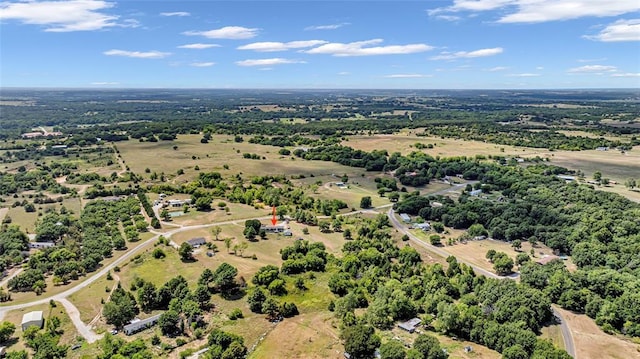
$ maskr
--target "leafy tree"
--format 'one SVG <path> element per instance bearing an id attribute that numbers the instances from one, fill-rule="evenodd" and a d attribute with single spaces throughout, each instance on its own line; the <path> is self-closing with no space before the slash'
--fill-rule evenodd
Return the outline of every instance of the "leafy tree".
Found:
<path id="1" fill-rule="evenodd" d="M 434 235 L 430 235 L 429 238 L 431 245 L 438 246 L 439 246 L 443 243 L 441 243 L 441 239 L 440 235 L 436 234 L 432 234 Z"/>
<path id="2" fill-rule="evenodd" d="M 380 346 L 380 353 L 381 359 L 405 359 L 406 355 L 405 349 L 403 344 L 398 340 L 390 340 Z"/>
<path id="3" fill-rule="evenodd" d="M 280 274 L 279 273 L 279 268 L 273 265 L 267 265 L 260 268 L 252 278 L 252 283 L 258 285 L 262 285 L 267 286 L 274 280 L 279 278 Z"/>
<path id="4" fill-rule="evenodd" d="M 110 301 L 105 304 L 103 308 L 103 314 L 108 324 L 112 324 L 117 327 L 121 327 L 134 318 L 137 313 L 137 307 L 135 299 L 132 294 L 119 287 L 113 291 Z"/>
<path id="5" fill-rule="evenodd" d="M 422 354 L 423 358 L 428 359 L 445 359 L 449 357 L 442 349 L 437 339 L 433 336 L 424 334 L 420 334 L 415 340 L 414 343 L 413 348 Z"/>
<path id="6" fill-rule="evenodd" d="M 353 359 L 369 358 L 373 356 L 374 352 L 380 345 L 380 338 L 376 335 L 373 327 L 365 324 L 355 324 L 355 325 L 344 328 L 341 335 L 344 342 L 345 351 L 350 354 Z"/>
<path id="7" fill-rule="evenodd" d="M 182 260 L 185 261 L 192 260 L 193 258 L 193 247 L 187 242 L 183 242 L 179 248 L 178 252 Z"/>
<path id="8" fill-rule="evenodd" d="M 637 186 L 637 182 L 636 179 L 632 178 L 630 178 L 625 181 L 625 187 L 629 189 L 632 189 L 636 187 Z"/>
<path id="9" fill-rule="evenodd" d="M 440 233 L 444 232 L 445 228 L 443 224 L 440 222 L 433 222 L 432 221 L 431 226 L 436 233 Z"/>
<path id="10" fill-rule="evenodd" d="M 506 275 L 512 273 L 514 262 L 509 256 L 502 252 L 497 252 L 493 259 L 494 269 L 498 275 Z"/>
<path id="11" fill-rule="evenodd" d="M 168 310 L 161 315 L 158 320 L 158 324 L 161 330 L 164 335 L 175 335 L 179 330 L 179 324 L 181 320 L 180 316 L 178 312 L 172 310 Z"/>
<path id="12" fill-rule="evenodd" d="M 266 298 L 266 293 L 260 288 L 258 287 L 253 289 L 248 296 L 247 300 L 249 305 L 250 310 L 255 313 L 262 313 L 262 306 Z"/>
<path id="13" fill-rule="evenodd" d="M 497 252 L 493 249 L 489 249 L 491 250 L 488 250 L 485 256 L 485 258 L 489 260 L 491 262 L 493 262 L 494 258 L 495 257 Z"/>
<path id="14" fill-rule="evenodd" d="M 280 307 L 275 299 L 271 297 L 267 297 L 265 301 L 263 302 L 261 310 L 262 313 L 267 315 L 267 318 L 272 319 L 277 317 L 280 313 Z"/>
<path id="15" fill-rule="evenodd" d="M 156 295 L 157 290 L 155 285 L 151 282 L 145 281 L 143 285 L 138 290 L 138 302 L 141 309 L 145 312 L 149 312 L 157 308 Z"/>
<path id="16" fill-rule="evenodd" d="M 594 172 L 593 176 L 594 180 L 599 182 L 600 180 L 601 182 L 602 177 L 602 173 L 599 171 L 595 171 L 597 172 Z"/>
<path id="17" fill-rule="evenodd" d="M 362 197 L 360 203 L 360 208 L 366 209 L 371 208 L 372 204 L 372 200 L 370 196 L 364 196 L 366 197 Z"/>
<path id="18" fill-rule="evenodd" d="M 468 233 L 470 237 L 487 236 L 488 232 L 482 224 L 478 223 L 477 223 L 470 226 L 467 232 Z"/>
<path id="19" fill-rule="evenodd" d="M 19 351 L 13 351 L 7 352 L 5 358 L 8 359 L 27 359 L 29 358 L 28 354 L 25 350 L 21 350 Z"/>
<path id="20" fill-rule="evenodd" d="M 502 358 L 505 359 L 529 359 L 529 354 L 524 350 L 520 344 L 515 344 L 505 349 L 502 353 Z"/>
<path id="21" fill-rule="evenodd" d="M 531 258 L 525 253 L 519 253 L 516 257 L 516 264 L 519 266 L 521 266 L 526 263 L 531 261 Z"/>
<path id="22" fill-rule="evenodd" d="M 236 285 L 235 278 L 238 273 L 238 269 L 224 261 L 213 273 L 212 282 L 217 289 L 221 291 L 225 291 Z"/>
<path id="23" fill-rule="evenodd" d="M 512 246 L 516 251 L 520 251 L 522 246 L 522 244 L 521 240 L 517 240 L 519 239 L 512 241 L 511 247 Z"/>
<path id="24" fill-rule="evenodd" d="M 16 328 L 14 324 L 10 322 L 6 321 L 3 321 L 0 325 L 0 343 L 5 343 L 15 332 Z"/>
<path id="25" fill-rule="evenodd" d="M 213 228 L 212 226 L 211 232 L 214 236 L 216 241 L 220 240 L 219 239 L 219 235 L 222 231 L 222 228 L 219 226 L 214 226 Z"/>

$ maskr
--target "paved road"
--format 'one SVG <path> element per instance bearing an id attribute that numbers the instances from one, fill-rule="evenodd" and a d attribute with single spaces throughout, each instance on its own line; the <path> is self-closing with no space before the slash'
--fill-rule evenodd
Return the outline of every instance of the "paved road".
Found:
<path id="1" fill-rule="evenodd" d="M 390 209 L 387 213 L 388 216 L 392 225 L 400 232 L 407 235 L 413 243 L 439 255 L 445 258 L 452 255 L 441 248 L 432 245 L 421 240 L 410 232 L 403 223 L 400 222 L 394 214 L 394 210 Z M 560 313 L 553 307 L 552 308 L 554 314 L 560 322 L 561 330 L 567 353 L 576 359 L 575 349 L 572 335 L 570 329 Z M 487 277 L 499 279 L 514 279 L 518 276 L 501 276 L 472 264 L 461 259 L 457 258 L 458 263 L 464 263 L 473 268 L 476 273 L 481 274 Z"/>
<path id="2" fill-rule="evenodd" d="M 566 352 L 574 358 L 576 358 L 576 354 L 574 342 L 572 333 L 568 325 L 556 307 L 552 305 L 552 308 L 554 315 L 560 323 L 560 325 Z"/>

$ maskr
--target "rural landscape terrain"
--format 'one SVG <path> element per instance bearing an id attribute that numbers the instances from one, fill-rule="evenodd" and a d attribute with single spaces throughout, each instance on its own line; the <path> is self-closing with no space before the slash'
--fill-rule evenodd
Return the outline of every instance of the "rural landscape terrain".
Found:
<path id="1" fill-rule="evenodd" d="M 278 358 L 489 359 L 640 358 L 640 90 L 630 90 L 123 90 L 14 89 L 0 91 L 0 354 L 8 358 Z"/>

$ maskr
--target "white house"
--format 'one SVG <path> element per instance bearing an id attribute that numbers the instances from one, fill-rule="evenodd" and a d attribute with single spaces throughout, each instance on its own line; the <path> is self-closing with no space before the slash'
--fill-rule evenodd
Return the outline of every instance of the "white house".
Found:
<path id="1" fill-rule="evenodd" d="M 32 326 L 37 326 L 40 330 L 43 326 L 44 322 L 43 315 L 43 311 L 32 311 L 24 314 L 22 319 L 21 326 L 23 333 L 27 329 Z"/>

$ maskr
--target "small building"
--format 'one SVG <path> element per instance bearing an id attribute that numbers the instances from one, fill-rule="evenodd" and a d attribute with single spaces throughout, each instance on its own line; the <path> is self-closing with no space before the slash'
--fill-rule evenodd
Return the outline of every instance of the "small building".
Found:
<path id="1" fill-rule="evenodd" d="M 22 138 L 26 138 L 28 139 L 40 137 L 44 135 L 42 132 L 29 132 L 21 135 Z"/>
<path id="2" fill-rule="evenodd" d="M 206 243 L 206 239 L 203 237 L 198 237 L 196 238 L 192 238 L 186 242 L 194 248 L 198 248 Z"/>
<path id="3" fill-rule="evenodd" d="M 0 357 L 5 357 L 6 353 L 6 347 L 4 346 L 0 346 Z"/>
<path id="4" fill-rule="evenodd" d="M 425 223 L 419 223 L 414 225 L 414 228 L 416 228 L 420 229 L 424 231 L 429 231 L 431 228 L 429 223 L 423 222 Z"/>
<path id="5" fill-rule="evenodd" d="M 24 314 L 22 319 L 21 326 L 23 332 L 26 331 L 29 327 L 36 326 L 40 330 L 43 326 L 44 322 L 43 315 L 43 311 L 32 311 Z"/>
<path id="6" fill-rule="evenodd" d="M 68 146 L 66 145 L 54 145 L 50 147 L 53 149 L 67 149 Z"/>
<path id="7" fill-rule="evenodd" d="M 268 233 L 281 233 L 285 231 L 285 226 L 283 225 L 263 225 L 262 227 L 261 225 L 261 230 L 263 230 Z"/>
<path id="8" fill-rule="evenodd" d="M 123 332 L 127 335 L 131 335 L 143 330 L 151 327 L 155 325 L 158 321 L 161 315 L 159 314 L 145 319 L 132 321 L 131 323 L 123 327 Z"/>
<path id="9" fill-rule="evenodd" d="M 608 151 L 609 149 L 609 147 L 597 147 L 596 150 L 599 151 Z"/>
<path id="10" fill-rule="evenodd" d="M 40 249 L 54 247 L 56 244 L 53 242 L 29 242 L 28 244 L 29 248 L 34 249 Z"/>
<path id="11" fill-rule="evenodd" d="M 401 213 L 400 216 L 402 220 L 406 223 L 410 223 L 411 222 L 411 218 L 408 214 L 404 213 Z"/>
<path id="12" fill-rule="evenodd" d="M 481 236 L 476 236 L 472 239 L 477 241 L 480 240 L 485 240 L 487 237 L 484 235 L 479 235 Z"/>
<path id="13" fill-rule="evenodd" d="M 465 346 L 464 348 L 464 352 L 467 353 L 469 353 L 473 351 L 473 348 L 470 346 Z"/>
<path id="14" fill-rule="evenodd" d="M 292 231 L 290 230 L 284 230 L 283 233 L 283 235 L 288 237 L 292 236 Z"/>
<path id="15" fill-rule="evenodd" d="M 410 333 L 413 333 L 421 322 L 421 319 L 417 318 L 413 318 L 405 322 L 398 323 L 398 327 Z"/>
<path id="16" fill-rule="evenodd" d="M 545 256 L 537 260 L 536 263 L 540 265 L 545 265 L 556 259 L 559 259 L 560 257 L 553 255 L 545 255 Z"/>
<path id="17" fill-rule="evenodd" d="M 566 181 L 575 181 L 576 178 L 574 176 L 564 175 L 558 175 L 555 177 L 562 179 L 564 179 Z"/>
<path id="18" fill-rule="evenodd" d="M 477 196 L 476 197 L 480 195 L 481 193 L 482 195 L 482 189 L 475 189 L 477 190 L 473 190 L 469 192 L 469 195 L 473 196 Z"/>
<path id="19" fill-rule="evenodd" d="M 336 182 L 335 185 L 340 188 L 345 188 L 347 187 L 345 183 L 343 182 Z"/>
<path id="20" fill-rule="evenodd" d="M 183 207 L 185 204 L 188 205 L 191 203 L 191 199 L 180 200 L 174 199 L 172 200 L 168 200 L 167 202 L 170 207 Z"/>

